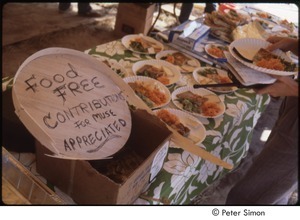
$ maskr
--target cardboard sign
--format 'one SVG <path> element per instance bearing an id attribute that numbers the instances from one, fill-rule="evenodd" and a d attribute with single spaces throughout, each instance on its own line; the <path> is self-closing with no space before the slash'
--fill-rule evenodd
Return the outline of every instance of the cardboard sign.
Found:
<path id="1" fill-rule="evenodd" d="M 42 50 L 28 58 L 21 66 L 18 71 L 14 80 L 13 93 L 13 100 L 17 115 L 31 133 L 46 147 L 53 152 L 55 157 L 70 159 L 80 159 L 84 160 L 101 159 L 109 157 L 121 149 L 125 144 L 129 137 L 131 130 L 131 115 L 126 100 L 126 98 L 122 91 L 107 74 L 116 74 L 104 64 L 99 61 L 95 63 L 92 57 L 86 55 L 78 56 L 79 52 L 67 49 L 57 48 Z"/>

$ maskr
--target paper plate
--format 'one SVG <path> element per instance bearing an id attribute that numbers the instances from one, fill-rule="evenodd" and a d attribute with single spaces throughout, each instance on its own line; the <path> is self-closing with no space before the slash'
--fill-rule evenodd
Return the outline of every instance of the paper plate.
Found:
<path id="1" fill-rule="evenodd" d="M 193 87 L 187 86 L 186 87 L 182 87 L 175 90 L 172 94 L 172 101 L 175 105 L 175 106 L 184 111 L 188 113 L 192 113 L 193 115 L 198 116 L 205 118 L 216 118 L 224 114 L 225 110 L 225 105 L 222 101 L 215 93 L 203 88 L 195 89 Z M 210 103 L 211 102 L 216 103 L 218 108 L 219 108 L 219 112 L 216 114 L 209 116 L 205 115 L 202 113 L 198 113 L 191 111 L 186 110 L 184 109 L 182 104 L 176 99 L 178 99 L 177 95 L 189 91 L 193 93 L 193 94 L 206 97 Z"/>
<path id="2" fill-rule="evenodd" d="M 180 110 L 171 108 L 165 108 L 157 110 L 156 110 L 153 112 L 157 115 L 158 112 L 162 110 L 166 110 L 170 113 L 176 116 L 182 124 L 190 129 L 190 134 L 186 137 L 191 140 L 196 144 L 199 144 L 203 142 L 206 137 L 206 130 L 202 123 L 196 118 L 190 114 Z"/>
<path id="3" fill-rule="evenodd" d="M 244 55 L 246 58 L 251 59 L 253 58 L 260 48 L 266 48 L 270 43 L 264 40 L 253 38 L 242 38 L 244 39 L 239 39 L 232 42 L 229 46 L 229 51 L 232 56 L 237 60 L 247 66 L 258 71 L 270 74 L 277 75 L 285 76 L 292 75 L 296 74 L 298 72 L 279 71 L 265 68 L 259 67 L 249 62 L 247 62 L 240 58 L 233 50 L 234 47 L 238 49 L 240 53 Z M 293 61 L 282 51 L 278 49 L 274 51 L 271 52 L 274 54 L 280 57 L 289 62 Z"/>
<path id="4" fill-rule="evenodd" d="M 151 90 L 152 89 L 158 89 L 162 94 L 166 96 L 166 101 L 160 104 L 153 104 L 155 105 L 149 108 L 153 109 L 160 108 L 166 105 L 170 102 L 171 98 L 171 96 L 170 92 L 165 85 L 164 85 L 160 82 L 154 79 L 148 77 L 140 76 L 130 76 L 132 77 L 128 77 L 124 78 L 124 81 L 129 84 L 130 83 L 136 82 L 140 82 L 143 86 L 145 86 Z"/>
<path id="5" fill-rule="evenodd" d="M 161 60 L 156 60 L 152 59 L 154 60 L 146 60 L 140 61 L 136 63 L 132 66 L 133 73 L 136 75 L 137 75 L 138 70 L 146 65 L 154 66 L 155 67 L 164 69 L 166 73 L 166 78 L 170 81 L 167 83 L 162 83 L 167 86 L 168 86 L 173 84 L 177 82 L 181 79 L 181 74 L 178 68 L 172 64 L 171 64 L 168 62 Z"/>
<path id="6" fill-rule="evenodd" d="M 165 50 L 156 54 L 156 59 L 160 60 L 164 60 L 167 61 L 164 59 L 162 59 L 168 55 L 171 55 L 178 52 L 181 53 L 188 58 L 187 62 L 185 64 L 181 65 L 178 65 L 171 63 L 176 66 L 180 69 L 180 72 L 185 73 L 189 73 L 193 72 L 194 69 L 201 66 L 198 60 L 188 55 L 184 54 L 181 52 L 174 50 Z M 168 60 L 167 62 L 169 62 Z"/>
<path id="7" fill-rule="evenodd" d="M 209 44 L 205 45 L 205 49 L 204 47 L 206 53 L 210 56 L 217 60 L 218 61 L 222 62 L 226 62 L 227 60 L 224 54 L 222 55 L 224 56 L 218 56 L 215 54 L 210 53 L 209 50 L 213 47 L 227 47 L 227 46 L 219 44 Z"/>
<path id="8" fill-rule="evenodd" d="M 143 54 L 155 54 L 163 50 L 164 48 L 163 44 L 156 40 L 150 37 L 145 36 L 141 34 L 134 34 L 132 35 L 128 35 L 124 36 L 121 40 L 122 43 L 127 49 L 132 51 L 136 53 Z M 148 51 L 144 52 L 136 50 L 133 49 L 130 45 L 131 42 L 134 41 L 140 38 L 141 38 L 151 43 L 153 46 L 153 50 Z M 154 49 L 155 47 L 156 49 L 155 51 Z"/>
<path id="9" fill-rule="evenodd" d="M 227 83 L 227 82 L 217 82 L 203 75 L 199 74 L 199 72 L 204 71 L 208 69 L 213 69 L 217 71 L 217 75 L 221 77 L 225 77 L 231 82 L 228 82 L 228 83 L 233 82 L 232 81 L 228 76 L 228 75 L 227 71 L 212 67 L 200 67 L 196 69 L 195 69 L 193 73 L 193 76 L 196 81 L 201 85 L 213 84 L 226 83 Z M 234 87 L 208 87 L 209 90 L 220 93 L 229 93 L 237 90 L 239 88 L 232 86 Z"/>
<path id="10" fill-rule="evenodd" d="M 127 70 L 119 63 L 118 62 L 118 61 L 110 59 L 105 58 L 97 55 L 98 54 L 93 54 L 91 55 L 105 64 L 109 67 L 122 78 L 130 76 Z"/>

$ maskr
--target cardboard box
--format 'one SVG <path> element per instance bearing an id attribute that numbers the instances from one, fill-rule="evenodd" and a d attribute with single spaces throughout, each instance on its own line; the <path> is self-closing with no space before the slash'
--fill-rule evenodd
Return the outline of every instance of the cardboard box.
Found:
<path id="1" fill-rule="evenodd" d="M 114 31 L 116 35 L 121 36 L 127 35 L 130 34 L 137 34 L 141 33 L 145 35 L 147 35 L 148 31 L 150 30 L 153 20 L 153 14 L 155 11 L 155 4 L 147 4 L 123 3 L 119 3 L 117 16 L 116 18 L 115 29 Z"/>
<path id="2" fill-rule="evenodd" d="M 36 150 L 37 166 L 37 171 L 49 181 L 53 184 L 72 197 L 75 202 L 79 204 L 130 204 L 134 202 L 149 182 L 158 172 L 161 168 L 168 149 L 169 140 L 171 133 L 159 119 L 151 115 L 144 110 L 135 110 L 131 111 L 132 119 L 132 131 L 128 140 L 123 148 L 115 154 L 113 159 L 98 161 L 72 160 L 67 160 L 50 157 L 45 155 L 51 153 L 48 149 L 42 146 L 37 142 Z M 122 153 L 128 149 L 134 151 L 142 160 L 140 165 L 128 175 L 127 179 L 119 183 L 99 171 L 96 167 L 96 165 L 104 166 L 112 161 L 116 158 L 122 157 Z"/>

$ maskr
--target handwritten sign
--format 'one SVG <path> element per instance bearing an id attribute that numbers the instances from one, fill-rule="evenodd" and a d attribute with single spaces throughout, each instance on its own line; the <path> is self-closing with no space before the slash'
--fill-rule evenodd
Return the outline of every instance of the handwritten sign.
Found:
<path id="1" fill-rule="evenodd" d="M 108 69 L 105 64 L 98 61 L 99 65 L 72 54 L 56 53 L 38 57 L 23 65 L 16 76 L 13 88 L 13 96 L 15 108 L 20 119 L 32 134 L 44 145 L 53 152 L 56 157 L 72 159 L 100 159 L 107 158 L 121 149 L 128 139 L 131 131 L 131 115 L 124 95 L 119 87 L 105 74 L 100 73 L 104 71 L 111 71 L 111 74 L 115 74 L 112 70 Z"/>

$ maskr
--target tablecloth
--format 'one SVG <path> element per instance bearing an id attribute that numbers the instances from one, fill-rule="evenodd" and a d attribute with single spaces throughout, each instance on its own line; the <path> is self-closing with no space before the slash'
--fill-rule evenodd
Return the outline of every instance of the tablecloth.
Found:
<path id="1" fill-rule="evenodd" d="M 264 96 L 258 95 L 251 89 L 239 89 L 234 92 L 226 94 L 219 94 L 220 99 L 225 103 L 226 109 L 224 115 L 215 119 L 206 119 L 198 117 L 206 129 L 206 138 L 198 147 L 202 147 L 214 155 L 232 164 L 236 167 L 246 155 L 251 141 L 253 128 L 270 100 L 269 96 L 265 95 Z M 194 197 L 198 195 L 211 184 L 230 171 L 202 159 L 197 156 L 172 145 L 169 150 L 162 169 L 160 172 L 137 201 L 136 204 L 157 204 L 161 203 L 166 204 L 189 204 Z M 146 59 L 155 59 L 154 55 L 147 55 L 134 53 L 124 47 L 119 39 L 84 51 L 100 60 L 113 59 L 126 68 L 128 75 L 133 75 L 132 66 L 135 62 Z M 195 84 L 196 82 L 193 78 L 191 73 L 182 74 L 182 79 L 177 83 L 168 88 L 172 92 L 177 88 L 182 86 Z M 176 108 L 174 104 L 170 103 L 167 107 Z M 201 62 L 201 66 L 207 66 L 208 64 Z M 165 49 L 172 49 L 165 45 Z"/>

